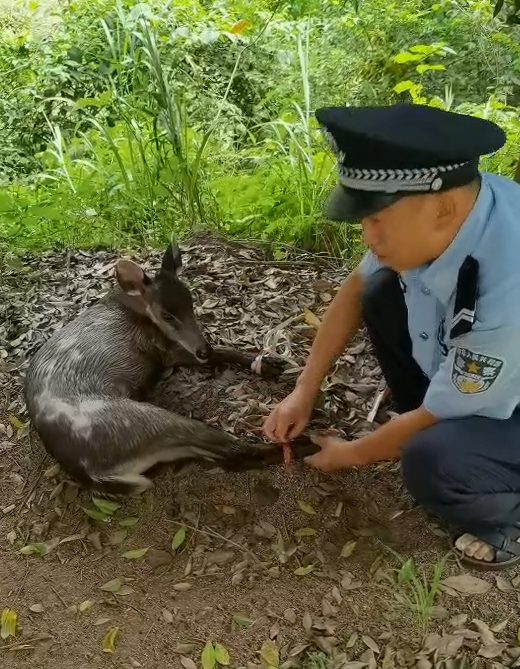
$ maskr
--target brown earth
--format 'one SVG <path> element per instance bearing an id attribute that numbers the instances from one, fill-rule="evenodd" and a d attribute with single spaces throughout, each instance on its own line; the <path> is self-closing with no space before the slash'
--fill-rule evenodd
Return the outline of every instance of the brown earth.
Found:
<path id="1" fill-rule="evenodd" d="M 0 667 L 55 667 L 59 669 L 102 667 L 161 669 L 201 666 L 201 653 L 207 642 L 222 644 L 230 654 L 230 667 L 260 666 L 363 669 L 441 665 L 456 668 L 464 663 L 496 669 L 519 664 L 517 574 L 472 575 L 458 565 L 444 533 L 411 504 L 401 485 L 398 465 L 387 464 L 331 476 L 300 466 L 232 475 L 195 468 L 180 477 L 167 470 L 157 477 L 154 489 L 139 499 L 116 500 L 121 506 L 100 521 L 84 513 L 96 509 L 91 497 L 64 478 L 28 426 L 20 387 L 27 358 L 60 322 L 93 301 L 109 284 L 114 255 L 102 253 L 51 254 L 8 264 L 4 271 L 1 343 L 0 484 L 0 610 L 10 608 L 17 616 L 16 634 L 0 640 Z M 345 271 L 306 257 L 288 265 L 271 264 L 258 250 L 197 239 L 186 250 L 186 275 L 195 292 L 200 316 L 212 340 L 258 350 L 274 350 L 301 366 L 312 338 L 314 317 L 324 310 Z M 268 383 L 248 371 L 232 369 L 181 371 L 169 376 L 162 389 L 161 403 L 239 434 L 252 434 L 270 408 L 290 390 L 294 376 Z M 313 422 L 317 425 L 332 424 L 352 436 L 374 428 L 364 420 L 381 376 L 361 336 L 338 362 Z M 435 583 L 434 566 L 442 567 L 440 591 L 431 607 L 423 596 Z M 116 627 L 115 652 L 103 652 L 103 640 Z M 123 552 L 147 548 L 138 559 L 123 558 Z M 173 551 L 172 540 L 183 527 L 185 540 Z M 419 595 L 419 611 L 410 610 L 414 592 Z M 400 569 L 409 557 L 416 567 Z M 151 253 L 146 262 L 154 266 L 158 257 Z M 413 587 L 410 574 L 424 584 Z M 110 592 L 100 588 L 115 579 Z"/>

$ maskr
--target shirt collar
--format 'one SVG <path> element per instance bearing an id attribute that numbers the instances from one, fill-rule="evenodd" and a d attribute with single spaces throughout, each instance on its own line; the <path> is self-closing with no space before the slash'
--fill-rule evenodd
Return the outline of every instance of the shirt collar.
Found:
<path id="1" fill-rule="evenodd" d="M 486 227 L 494 201 L 492 190 L 484 175 L 481 175 L 480 191 L 472 209 L 453 240 L 444 252 L 433 262 L 418 269 L 417 274 L 426 287 L 442 302 L 446 307 L 456 287 L 459 269 L 465 258 L 473 253 Z"/>

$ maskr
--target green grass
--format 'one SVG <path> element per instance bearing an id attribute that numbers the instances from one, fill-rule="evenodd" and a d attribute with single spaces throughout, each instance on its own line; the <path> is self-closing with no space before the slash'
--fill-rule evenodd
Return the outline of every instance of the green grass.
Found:
<path id="1" fill-rule="evenodd" d="M 0 25 L 0 141 L 4 149 L 0 158 L 0 235 L 3 246 L 15 251 L 68 247 L 163 245 L 174 231 L 180 237 L 200 228 L 211 228 L 228 235 L 272 242 L 274 257 L 282 257 L 294 246 L 335 256 L 357 257 L 361 252 L 358 227 L 326 224 L 322 215 L 323 203 L 335 178 L 333 160 L 323 144 L 312 110 L 323 104 L 380 104 L 406 99 L 493 118 L 508 131 L 507 147 L 482 163 L 482 168 L 512 177 L 520 138 L 515 82 L 520 75 L 519 29 L 492 17 L 492 5 L 482 0 L 389 3 L 378 0 L 340 2 L 251 0 L 243 4 L 226 0 L 219 3 L 156 0 L 140 5 L 129 0 L 76 0 L 56 4 L 58 22 L 50 33 L 45 26 L 51 18 L 32 0 L 5 12 Z"/>

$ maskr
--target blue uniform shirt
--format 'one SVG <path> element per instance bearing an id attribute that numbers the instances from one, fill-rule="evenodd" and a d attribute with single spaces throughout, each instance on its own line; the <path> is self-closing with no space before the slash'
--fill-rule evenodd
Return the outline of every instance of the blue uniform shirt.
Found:
<path id="1" fill-rule="evenodd" d="M 475 205 L 451 244 L 442 255 L 431 264 L 401 273 L 401 279 L 406 288 L 404 295 L 408 310 L 408 321 L 415 359 L 431 381 L 422 406 L 438 419 L 459 418 L 475 415 L 507 420 L 520 403 L 520 186 L 510 179 L 482 172 L 481 188 Z M 449 340 L 459 267 L 469 254 L 479 261 L 478 291 L 475 319 L 472 331 Z M 364 278 L 381 267 L 372 253 L 368 251 L 358 266 Z"/>

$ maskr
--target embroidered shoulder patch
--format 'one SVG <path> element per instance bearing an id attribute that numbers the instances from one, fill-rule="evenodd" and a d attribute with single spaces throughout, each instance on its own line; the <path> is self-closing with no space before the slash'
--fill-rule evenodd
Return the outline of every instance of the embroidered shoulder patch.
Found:
<path id="1" fill-rule="evenodd" d="M 487 391 L 495 382 L 499 376 L 505 365 L 505 360 L 499 357 L 486 355 L 474 352 L 466 348 L 457 347 L 455 353 L 451 375 L 451 381 L 458 391 L 464 394 L 475 394 Z"/>

